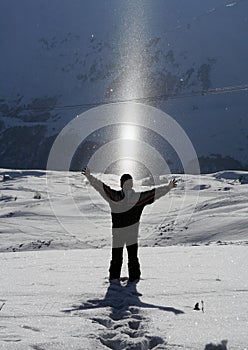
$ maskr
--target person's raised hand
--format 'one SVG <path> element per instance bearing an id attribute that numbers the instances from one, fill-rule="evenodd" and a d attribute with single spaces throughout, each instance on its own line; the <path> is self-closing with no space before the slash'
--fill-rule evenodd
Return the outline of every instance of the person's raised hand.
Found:
<path id="1" fill-rule="evenodd" d="M 90 169 L 86 166 L 84 169 L 83 167 L 82 174 L 85 175 L 87 178 L 90 174 Z"/>
<path id="2" fill-rule="evenodd" d="M 177 181 L 178 180 L 174 179 L 170 181 L 169 184 L 169 188 L 171 189 L 177 187 Z"/>

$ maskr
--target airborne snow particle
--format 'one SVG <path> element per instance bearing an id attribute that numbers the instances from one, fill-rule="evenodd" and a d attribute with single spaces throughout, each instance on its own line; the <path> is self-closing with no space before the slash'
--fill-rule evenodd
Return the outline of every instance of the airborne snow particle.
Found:
<path id="1" fill-rule="evenodd" d="M 236 5 L 238 3 L 234 2 L 232 3 L 226 4 L 226 7 L 231 7 Z"/>

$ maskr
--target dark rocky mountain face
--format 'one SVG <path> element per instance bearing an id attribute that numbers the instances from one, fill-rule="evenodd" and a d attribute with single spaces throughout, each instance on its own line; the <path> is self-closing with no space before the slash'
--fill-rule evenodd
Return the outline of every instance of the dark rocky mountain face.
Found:
<path id="1" fill-rule="evenodd" d="M 1 150 L 0 167 L 11 168 L 45 168 L 52 143 L 65 125 L 77 115 L 97 105 L 123 100 L 133 100 L 154 106 L 166 112 L 178 122 L 186 132 L 194 146 L 203 172 L 216 171 L 229 168 L 246 170 L 248 163 L 248 141 L 247 92 L 244 88 L 248 83 L 246 34 L 248 27 L 248 3 L 242 0 L 233 2 L 210 0 L 206 3 L 189 0 L 183 6 L 179 0 L 170 0 L 163 2 L 141 1 L 83 1 L 38 1 L 34 3 L 27 0 L 20 2 L 16 0 L 14 6 L 7 1 L 2 1 L 0 14 L 2 29 L 0 39 L 2 50 L 0 73 L 0 131 Z M 72 162 L 72 167 L 74 171 L 90 158 L 91 154 L 110 139 L 101 134 L 99 138 L 83 141 Z M 166 147 L 159 150 L 164 158 L 168 158 Z M 170 159 L 171 170 L 178 170 L 177 165 Z"/>

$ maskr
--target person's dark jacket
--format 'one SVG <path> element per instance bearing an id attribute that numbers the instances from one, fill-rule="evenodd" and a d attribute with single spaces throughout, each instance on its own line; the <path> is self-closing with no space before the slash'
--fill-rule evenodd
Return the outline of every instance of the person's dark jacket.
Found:
<path id="1" fill-rule="evenodd" d="M 89 174 L 88 179 L 90 183 L 101 195 L 109 204 L 111 208 L 112 224 L 112 228 L 120 228 L 129 226 L 139 222 L 142 212 L 145 206 L 153 203 L 157 199 L 168 193 L 170 191 L 170 187 L 166 185 L 151 189 L 147 191 L 141 192 L 135 192 L 133 189 L 126 192 L 122 190 L 117 191 L 113 189 L 91 175 Z"/>

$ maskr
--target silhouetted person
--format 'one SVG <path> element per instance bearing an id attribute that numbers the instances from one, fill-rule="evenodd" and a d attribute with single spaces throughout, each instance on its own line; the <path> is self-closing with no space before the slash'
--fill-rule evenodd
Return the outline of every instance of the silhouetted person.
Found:
<path id="1" fill-rule="evenodd" d="M 138 256 L 138 234 L 140 218 L 143 210 L 146 205 L 151 204 L 157 199 L 168 193 L 173 188 L 177 186 L 177 183 L 175 179 L 171 180 L 168 185 L 160 186 L 144 192 L 136 192 L 133 188 L 133 180 L 131 174 L 125 174 L 121 176 L 120 182 L 121 190 L 118 191 L 111 188 L 90 174 L 90 170 L 87 166 L 82 173 L 86 176 L 90 183 L 101 195 L 109 204 L 111 209 L 112 223 L 112 257 L 109 270 L 109 280 L 118 280 L 120 276 L 123 258 L 123 248 L 125 244 L 126 246 L 128 254 L 128 261 L 129 281 L 132 282 L 140 279 L 140 266 Z"/>

